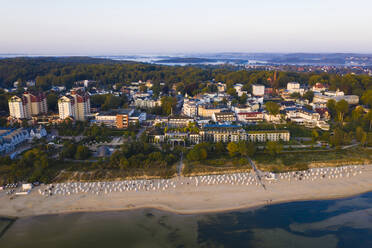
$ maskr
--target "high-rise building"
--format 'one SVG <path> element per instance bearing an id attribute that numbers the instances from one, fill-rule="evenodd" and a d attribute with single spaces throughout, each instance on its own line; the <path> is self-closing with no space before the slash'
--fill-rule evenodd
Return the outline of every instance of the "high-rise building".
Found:
<path id="1" fill-rule="evenodd" d="M 78 92 L 74 90 L 72 90 L 70 94 L 71 95 L 64 96 L 59 99 L 58 103 L 59 113 L 60 119 L 64 119 L 70 116 L 79 121 L 85 121 L 87 116 L 90 114 L 90 101 L 89 94 L 88 94 L 84 92 Z"/>
<path id="2" fill-rule="evenodd" d="M 15 96 L 10 99 L 8 103 L 9 103 L 10 116 L 14 118 L 18 118 L 20 119 L 24 118 L 26 119 L 30 119 L 33 117 L 31 116 L 36 116 L 42 114 L 46 114 L 48 111 L 46 98 L 44 93 L 35 94 L 35 95 L 28 92 L 25 92 L 22 96 L 22 98 Z"/>
<path id="3" fill-rule="evenodd" d="M 10 116 L 14 118 L 21 119 L 27 118 L 25 116 L 24 108 L 23 107 L 23 103 L 21 98 L 17 96 L 14 96 L 10 98 L 8 102 L 9 106 Z"/>
<path id="4" fill-rule="evenodd" d="M 32 93 L 25 92 L 22 97 L 25 111 L 27 118 L 31 118 L 31 116 L 35 116 L 41 114 L 46 114 L 48 111 L 47 106 L 47 102 L 46 97 L 44 93 L 34 94 L 36 95 L 30 94 Z"/>
<path id="5" fill-rule="evenodd" d="M 74 117 L 75 115 L 75 104 L 74 99 L 70 96 L 63 96 L 58 100 L 59 118 L 63 120 L 69 117 Z"/>

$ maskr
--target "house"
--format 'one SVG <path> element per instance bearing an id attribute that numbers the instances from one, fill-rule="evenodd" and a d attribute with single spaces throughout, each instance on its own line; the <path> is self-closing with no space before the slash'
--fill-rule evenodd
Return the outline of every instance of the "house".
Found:
<path id="1" fill-rule="evenodd" d="M 312 87 L 312 91 L 315 92 L 320 93 L 328 90 L 328 87 L 323 84 L 318 82 L 319 83 L 317 83 Z"/>
<path id="2" fill-rule="evenodd" d="M 25 142 L 29 139 L 29 133 L 26 129 L 22 128 L 17 128 L 19 129 L 0 129 L 0 154 L 6 154 L 11 152 L 19 145 Z"/>
<path id="3" fill-rule="evenodd" d="M 44 127 L 40 125 L 39 127 L 33 128 L 31 129 L 30 134 L 30 139 L 35 139 L 33 138 L 40 139 L 43 137 L 46 137 L 47 136 L 47 132 Z"/>

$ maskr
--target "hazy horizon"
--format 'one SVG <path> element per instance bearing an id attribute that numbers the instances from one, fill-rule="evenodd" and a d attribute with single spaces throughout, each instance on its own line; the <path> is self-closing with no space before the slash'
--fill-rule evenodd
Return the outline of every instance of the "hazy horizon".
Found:
<path id="1" fill-rule="evenodd" d="M 195 0 L 182 1 L 160 0 L 144 0 L 130 1 L 108 0 L 104 2 L 96 0 L 68 0 L 61 2 L 42 0 L 20 0 L 3 3 L 0 9 L 0 25 L 2 32 L 0 39 L 0 54 L 71 55 L 84 55 L 88 56 L 113 55 L 207 53 L 229 53 L 233 52 L 250 53 L 360 53 L 365 54 L 372 53 L 372 31 L 369 26 L 372 21 L 371 9 L 372 3 L 366 0 L 355 0 L 351 2 L 346 0 L 319 0 L 305 1 L 285 0 L 281 1 L 269 0 L 256 1 L 232 0 L 228 2 L 220 0 L 206 0 L 202 2 Z"/>

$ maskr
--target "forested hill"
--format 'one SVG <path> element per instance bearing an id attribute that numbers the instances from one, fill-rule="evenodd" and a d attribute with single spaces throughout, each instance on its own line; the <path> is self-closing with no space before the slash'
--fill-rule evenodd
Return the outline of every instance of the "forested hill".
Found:
<path id="1" fill-rule="evenodd" d="M 71 88 L 76 81 L 88 79 L 98 81 L 101 87 L 109 87 L 113 84 L 127 84 L 131 82 L 140 80 L 144 81 L 151 80 L 156 84 L 162 82 L 167 88 L 173 84 L 177 84 L 177 90 L 192 95 L 202 92 L 214 91 L 217 89 L 212 87 L 206 82 L 213 80 L 227 83 L 228 88 L 237 83 L 243 83 L 244 89 L 249 90 L 252 84 L 262 84 L 279 88 L 285 88 L 287 83 L 293 81 L 312 85 L 318 82 L 324 83 L 329 85 L 331 90 L 339 89 L 343 91 L 347 94 L 353 94 L 361 96 L 365 90 L 372 89 L 372 77 L 365 75 L 355 75 L 351 74 L 341 75 L 326 73 L 316 73 L 278 72 L 276 81 L 270 84 L 268 79 L 273 77 L 274 71 L 247 70 L 239 68 L 222 66 L 208 67 L 186 66 L 170 66 L 150 64 L 85 57 L 39 57 L 37 58 L 22 58 L 0 59 L 0 87 L 5 88 L 12 87 L 14 81 L 18 81 L 23 83 L 29 80 L 36 80 L 36 87 L 41 90 L 48 90 L 52 86 L 62 85 Z"/>

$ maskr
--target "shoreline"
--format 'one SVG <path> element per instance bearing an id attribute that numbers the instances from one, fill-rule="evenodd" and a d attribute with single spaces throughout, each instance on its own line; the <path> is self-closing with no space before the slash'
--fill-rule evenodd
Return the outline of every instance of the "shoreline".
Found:
<path id="1" fill-rule="evenodd" d="M 267 206 L 292 202 L 339 199 L 351 197 L 372 191 L 372 165 L 358 166 L 363 173 L 347 178 L 326 179 L 311 181 L 287 181 L 279 179 L 266 185 L 267 191 L 259 185 L 201 185 L 197 187 L 183 185 L 173 191 L 157 192 L 115 192 L 104 195 L 77 194 L 66 197 L 62 196 L 43 197 L 37 193 L 35 188 L 28 196 L 17 196 L 13 199 L 1 192 L 0 197 L 0 215 L 9 218 L 18 218 L 44 215 L 65 214 L 84 212 L 126 211 L 142 209 L 154 209 L 171 213 L 185 215 L 216 213 L 236 211 L 243 211 Z"/>

